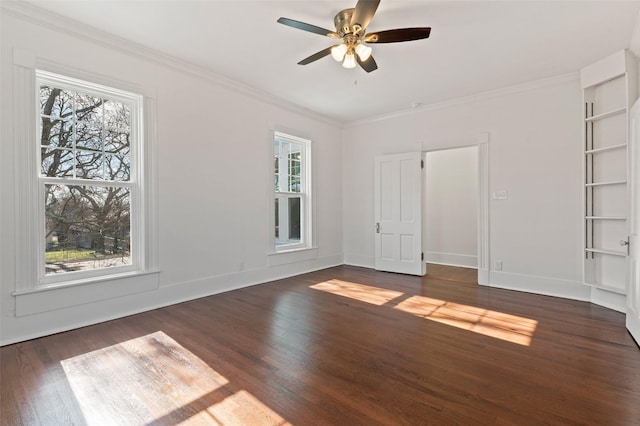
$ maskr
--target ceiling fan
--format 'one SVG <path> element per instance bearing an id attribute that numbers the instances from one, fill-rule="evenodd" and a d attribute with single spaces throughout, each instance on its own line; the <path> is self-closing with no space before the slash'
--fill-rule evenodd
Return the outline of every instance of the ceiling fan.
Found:
<path id="1" fill-rule="evenodd" d="M 313 25 L 283 17 L 279 18 L 277 22 L 291 27 L 343 41 L 340 43 L 322 50 L 298 62 L 299 65 L 306 65 L 330 54 L 336 61 L 343 62 L 344 68 L 353 68 L 358 64 L 367 72 L 372 72 L 378 68 L 374 59 L 371 55 L 372 49 L 366 44 L 375 43 L 390 43 L 410 41 L 429 38 L 431 27 L 422 27 L 394 29 L 372 33 L 366 33 L 366 29 L 373 17 L 381 0 L 358 0 L 355 8 L 351 8 L 340 11 L 334 18 L 335 32 Z"/>

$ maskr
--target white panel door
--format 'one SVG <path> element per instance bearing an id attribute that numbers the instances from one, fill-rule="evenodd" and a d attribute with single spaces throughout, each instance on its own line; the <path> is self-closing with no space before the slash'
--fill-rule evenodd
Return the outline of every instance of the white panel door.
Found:
<path id="1" fill-rule="evenodd" d="M 639 345 L 640 343 L 640 239 L 639 235 L 640 225 L 640 100 L 633 107 L 630 112 L 631 136 L 629 140 L 629 194 L 630 198 L 629 227 L 629 238 L 628 243 L 629 255 L 627 261 L 627 301 L 626 324 L 627 328 Z"/>
<path id="2" fill-rule="evenodd" d="M 424 276 L 426 269 L 422 255 L 422 180 L 421 152 L 413 152 L 393 155 L 377 156 L 375 160 L 375 266 L 376 270 Z"/>

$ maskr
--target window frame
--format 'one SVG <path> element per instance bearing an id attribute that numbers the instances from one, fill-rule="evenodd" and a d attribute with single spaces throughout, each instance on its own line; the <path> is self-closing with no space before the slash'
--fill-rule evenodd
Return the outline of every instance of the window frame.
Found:
<path id="1" fill-rule="evenodd" d="M 80 59 L 74 63 L 68 62 L 61 63 L 48 56 L 41 56 L 32 51 L 15 48 L 12 55 L 12 91 L 9 95 L 13 107 L 11 111 L 12 136 L 15 141 L 13 175 L 13 214 L 15 226 L 13 234 L 14 288 L 10 295 L 14 298 L 13 315 L 20 317 L 97 302 L 104 302 L 125 296 L 159 289 L 160 274 L 158 248 L 158 183 L 157 178 L 158 158 L 156 106 L 156 88 L 145 81 L 123 80 L 108 74 L 101 67 L 93 67 Z M 41 199 L 38 189 L 38 176 L 41 166 L 36 159 L 39 151 L 33 145 L 39 146 L 39 122 L 40 110 L 39 97 L 36 93 L 36 70 L 46 71 L 71 78 L 141 95 L 144 114 L 140 118 L 140 128 L 144 136 L 139 142 L 137 162 L 144 167 L 138 170 L 139 182 L 140 252 L 138 269 L 83 278 L 77 276 L 67 277 L 68 281 L 38 285 L 38 259 L 43 250 L 38 236 L 40 221 L 38 207 Z"/>
<path id="2" fill-rule="evenodd" d="M 32 248 L 38 251 L 32 254 L 35 258 L 34 289 L 43 289 L 73 285 L 88 281 L 103 281 L 130 273 L 145 271 L 144 253 L 145 241 L 143 198 L 143 186 L 144 163 L 142 153 L 142 146 L 144 139 L 144 96 L 140 94 L 36 68 L 34 72 L 34 131 L 35 139 L 32 146 L 35 150 L 34 161 L 30 172 L 35 174 L 38 198 L 35 217 L 37 221 L 35 236 L 36 242 Z M 130 125 L 130 152 L 129 156 L 131 167 L 128 181 L 115 181 L 101 179 L 48 177 L 42 175 L 42 168 L 40 130 L 41 123 L 40 100 L 40 88 L 44 85 L 104 98 L 125 104 L 129 107 L 131 120 Z M 131 264 L 89 270 L 68 272 L 61 274 L 46 274 L 45 248 L 46 244 L 45 187 L 50 184 L 104 187 L 120 187 L 129 189 L 130 250 Z"/>
<path id="3" fill-rule="evenodd" d="M 138 269 L 138 255 L 134 251 L 139 244 L 134 244 L 134 235 L 138 233 L 136 223 L 138 197 L 137 184 L 138 180 L 137 148 L 142 138 L 140 119 L 143 115 L 142 108 L 142 97 L 128 92 L 36 69 L 34 93 L 35 97 L 35 142 L 36 148 L 35 162 L 38 199 L 37 212 L 38 223 L 36 236 L 38 251 L 36 255 L 37 262 L 36 287 L 46 286 L 75 280 L 107 276 L 118 273 L 128 272 Z M 41 144 L 40 135 L 41 117 L 40 88 L 44 85 L 70 91 L 74 93 L 81 93 L 108 99 L 128 105 L 130 110 L 131 117 L 130 130 L 131 140 L 129 157 L 131 166 L 129 181 L 110 181 L 102 179 L 89 179 L 73 177 L 47 177 L 42 174 Z M 45 247 L 46 241 L 45 189 L 47 185 L 77 185 L 98 187 L 122 187 L 129 190 L 129 210 L 130 224 L 132 231 L 130 252 L 132 263 L 128 265 L 65 273 L 60 275 L 54 274 L 46 275 Z M 72 151 L 75 156 L 75 145 Z"/>
<path id="4" fill-rule="evenodd" d="M 38 209 L 37 213 L 38 223 L 36 238 L 39 251 L 36 255 L 37 262 L 36 287 L 60 286 L 80 280 L 100 278 L 141 270 L 142 250 L 144 238 L 144 228 L 142 224 L 142 210 L 140 205 L 141 175 L 144 169 L 139 147 L 144 139 L 142 117 L 144 117 L 143 96 L 138 94 L 75 78 L 42 70 L 35 69 L 35 106 L 36 110 L 35 131 L 36 167 L 38 191 Z M 115 181 L 100 179 L 56 177 L 43 176 L 41 166 L 41 149 L 40 130 L 41 122 L 40 99 L 40 87 L 44 85 L 103 98 L 128 105 L 130 113 L 130 175 L 128 181 Z M 45 187 L 50 184 L 92 186 L 97 187 L 120 187 L 129 189 L 130 245 L 131 264 L 81 271 L 75 271 L 58 274 L 46 274 L 45 248 L 46 242 Z"/>
<path id="5" fill-rule="evenodd" d="M 313 207 L 312 184 L 312 143 L 310 139 L 294 135 L 288 132 L 273 130 L 270 133 L 270 186 L 271 190 L 270 203 L 269 228 L 271 253 L 286 253 L 305 250 L 313 248 Z M 300 173 L 300 192 L 284 191 L 278 191 L 274 186 L 275 172 L 275 143 L 278 139 L 283 141 L 301 146 Z M 279 199 L 299 198 L 300 198 L 300 243 L 278 244 L 275 234 L 276 217 L 275 212 L 275 202 Z"/>

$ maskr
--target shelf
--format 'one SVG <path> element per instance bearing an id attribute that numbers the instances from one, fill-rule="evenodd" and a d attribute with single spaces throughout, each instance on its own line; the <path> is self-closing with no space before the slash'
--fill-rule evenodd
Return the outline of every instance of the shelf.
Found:
<path id="1" fill-rule="evenodd" d="M 631 217 L 627 212 L 630 205 L 629 188 L 634 181 L 629 173 L 628 166 L 631 144 L 629 132 L 631 101 L 636 99 L 636 89 L 638 77 L 635 59 L 625 51 L 619 52 L 582 69 L 580 75 L 583 102 L 582 107 L 582 146 L 578 148 L 581 152 L 583 189 L 582 196 L 582 281 L 594 300 L 601 299 L 613 305 L 617 299 L 623 299 L 626 292 L 628 246 L 619 245 L 618 241 L 626 234 Z"/>
<path id="2" fill-rule="evenodd" d="M 590 248 L 585 248 L 585 251 L 591 253 L 595 253 L 609 255 L 615 256 L 626 257 L 628 252 L 624 251 L 609 250 Z"/>
<path id="3" fill-rule="evenodd" d="M 616 220 L 625 221 L 626 219 L 626 217 L 614 216 L 586 216 L 585 219 L 588 220 Z"/>
<path id="4" fill-rule="evenodd" d="M 585 118 L 585 122 L 592 122 L 607 118 L 613 116 L 623 113 L 627 111 L 627 107 L 623 107 L 614 110 L 599 114 L 589 117 Z"/>
<path id="5" fill-rule="evenodd" d="M 584 282 L 585 285 L 603 290 L 609 291 L 615 293 L 623 295 L 626 295 L 626 290 L 615 287 L 600 284 L 594 283 Z"/>
<path id="6" fill-rule="evenodd" d="M 585 151 L 585 154 L 589 155 L 590 154 L 595 154 L 608 151 L 621 149 L 627 147 L 627 144 L 620 144 L 618 145 L 609 146 L 607 147 L 594 149 Z"/>
<path id="7" fill-rule="evenodd" d="M 626 180 L 623 180 L 619 181 L 599 182 L 590 183 L 586 183 L 585 186 L 588 187 L 602 186 L 611 185 L 615 185 L 626 184 L 627 182 Z"/>

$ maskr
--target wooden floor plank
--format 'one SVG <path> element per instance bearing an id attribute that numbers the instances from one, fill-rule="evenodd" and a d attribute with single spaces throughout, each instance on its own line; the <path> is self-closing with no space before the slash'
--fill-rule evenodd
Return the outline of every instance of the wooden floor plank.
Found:
<path id="1" fill-rule="evenodd" d="M 0 348 L 0 421 L 4 425 L 105 424 L 254 424 L 258 425 L 359 424 L 493 424 L 500 425 L 575 424 L 640 425 L 640 351 L 624 327 L 624 315 L 588 303 L 478 286 L 475 270 L 430 264 L 427 276 L 421 278 L 343 266 L 216 295 L 72 331 Z"/>

